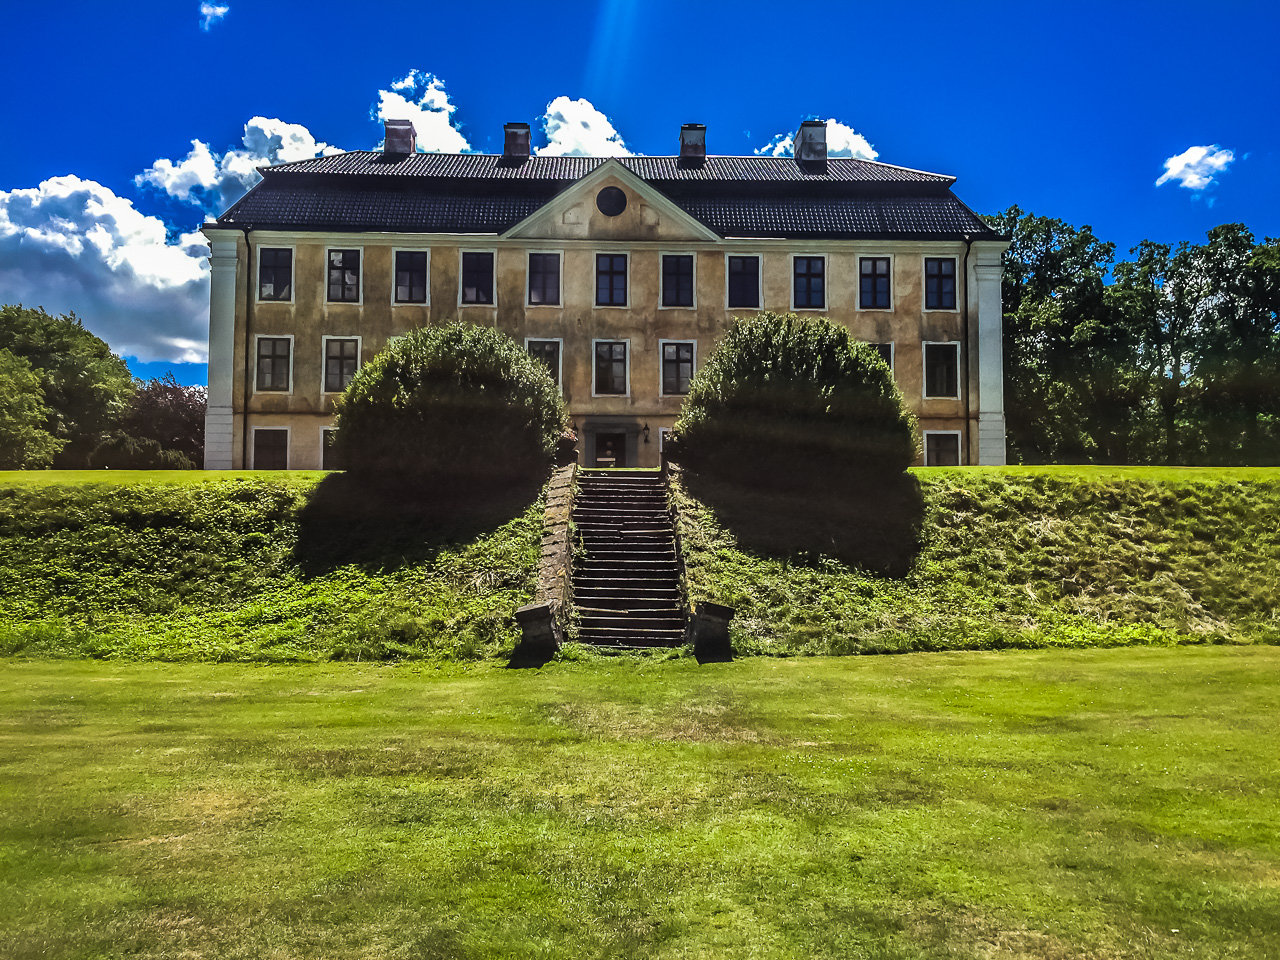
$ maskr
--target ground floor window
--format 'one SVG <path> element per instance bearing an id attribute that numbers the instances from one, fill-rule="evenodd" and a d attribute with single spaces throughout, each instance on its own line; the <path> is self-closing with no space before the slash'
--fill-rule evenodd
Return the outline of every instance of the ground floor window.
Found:
<path id="1" fill-rule="evenodd" d="M 925 466 L 960 466 L 960 431 L 926 431 L 924 435 L 925 447 Z"/>
<path id="2" fill-rule="evenodd" d="M 285 428 L 253 428 L 253 457 L 252 468 L 256 470 L 288 470 L 289 429 Z"/>
<path id="3" fill-rule="evenodd" d="M 333 428 L 324 428 L 321 432 L 321 470 L 339 470 L 344 469 L 340 456 L 333 446 L 338 431 Z"/>
<path id="4" fill-rule="evenodd" d="M 560 352 L 561 344 L 559 340 L 540 340 L 530 339 L 525 342 L 530 356 L 544 364 L 556 385 L 560 386 L 560 369 L 561 363 Z"/>
<path id="5" fill-rule="evenodd" d="M 892 342 L 870 343 L 871 347 L 876 350 L 887 366 L 893 371 L 894 367 L 894 346 Z"/>

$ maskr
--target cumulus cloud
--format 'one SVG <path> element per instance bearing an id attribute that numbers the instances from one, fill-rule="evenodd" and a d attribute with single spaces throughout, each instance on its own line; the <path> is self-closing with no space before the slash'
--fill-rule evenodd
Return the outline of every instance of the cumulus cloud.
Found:
<path id="1" fill-rule="evenodd" d="M 217 154 L 204 142 L 193 139 L 191 151 L 182 160 L 158 159 L 151 167 L 134 177 L 138 187 L 150 186 L 180 200 L 200 207 L 208 213 L 222 213 L 261 178 L 256 167 L 344 152 L 338 148 L 316 140 L 305 126 L 257 116 L 244 125 L 243 148 Z"/>
<path id="2" fill-rule="evenodd" d="M 19 302 L 61 313 L 74 310 L 94 333 L 107 341 L 115 351 L 144 359 L 203 362 L 207 355 L 208 249 L 201 234 L 186 232 L 170 243 L 164 222 L 136 211 L 132 203 L 99 183 L 72 176 L 50 178 L 35 188 L 0 192 L 0 286 L 6 302 Z"/>
<path id="3" fill-rule="evenodd" d="M 452 119 L 457 107 L 451 102 L 441 79 L 433 74 L 413 69 L 409 74 L 390 84 L 391 90 L 379 90 L 379 99 L 373 115 L 380 121 L 392 119 L 413 121 L 417 136 L 417 148 L 419 152 L 434 153 L 459 153 L 472 151 L 471 145 L 455 126 Z"/>
<path id="4" fill-rule="evenodd" d="M 1224 172 L 1235 159 L 1234 151 L 1214 145 L 1192 146 L 1182 153 L 1164 160 L 1165 172 L 1154 182 L 1157 187 L 1169 181 L 1177 181 L 1180 186 L 1200 193 L 1216 183 L 1216 175 Z"/>
<path id="5" fill-rule="evenodd" d="M 201 29 L 205 31 L 209 31 L 214 23 L 220 22 L 229 12 L 229 6 L 205 2 L 201 2 L 199 9 L 202 18 L 201 23 Z"/>
<path id="6" fill-rule="evenodd" d="M 535 150 L 537 154 L 547 156 L 581 156 L 604 157 L 637 155 L 625 143 L 608 118 L 586 99 L 570 100 L 566 95 L 549 102 L 543 118 L 544 131 L 548 142 L 546 146 Z"/>
<path id="7" fill-rule="evenodd" d="M 840 157 L 875 160 L 879 155 L 866 138 L 851 127 L 834 119 L 827 119 L 826 124 L 827 150 L 828 157 Z M 768 143 L 753 152 L 757 155 L 779 157 L 777 156 L 794 156 L 794 133 L 778 133 Z"/>

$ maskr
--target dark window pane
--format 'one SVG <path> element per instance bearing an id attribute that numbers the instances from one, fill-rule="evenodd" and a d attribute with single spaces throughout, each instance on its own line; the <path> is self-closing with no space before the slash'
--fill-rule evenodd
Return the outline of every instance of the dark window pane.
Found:
<path id="1" fill-rule="evenodd" d="M 288 468 L 288 431 L 284 429 L 270 429 L 256 428 L 253 435 L 253 470 L 283 470 Z"/>
<path id="2" fill-rule="evenodd" d="M 663 257 L 663 270 L 662 287 L 663 305 L 670 307 L 692 307 L 694 298 L 693 283 L 694 264 L 692 255 L 669 255 Z"/>
<path id="3" fill-rule="evenodd" d="M 323 470 L 337 470 L 346 468 L 341 464 L 341 459 L 333 445 L 338 431 L 334 429 L 324 429 L 322 433 L 322 462 L 321 466 Z"/>
<path id="4" fill-rule="evenodd" d="M 601 342 L 596 344 L 596 394 L 604 394 L 625 395 L 627 390 L 626 373 L 626 344 L 619 342 Z"/>
<path id="5" fill-rule="evenodd" d="M 820 257 L 795 257 L 794 262 L 794 299 L 796 308 L 822 309 L 825 305 L 824 260 Z"/>
<path id="6" fill-rule="evenodd" d="M 694 343 L 663 343 L 662 355 L 663 395 L 682 395 L 689 393 L 689 386 L 693 373 Z"/>
<path id="7" fill-rule="evenodd" d="M 925 397 L 955 398 L 958 394 L 958 344 L 926 344 L 924 348 L 925 376 Z"/>
<path id="8" fill-rule="evenodd" d="M 263 248 L 260 253 L 259 299 L 273 301 L 289 301 L 292 297 L 292 251 L 287 249 Z"/>
<path id="9" fill-rule="evenodd" d="M 890 305 L 890 258 L 860 258 L 860 308 L 865 309 L 888 309 Z"/>
<path id="10" fill-rule="evenodd" d="M 952 258 L 926 258 L 926 309 L 953 310 L 956 306 L 956 288 L 955 273 L 956 261 Z"/>
<path id="11" fill-rule="evenodd" d="M 958 434 L 952 433 L 937 433 L 926 435 L 926 466 L 960 466 L 960 447 Z"/>
<path id="12" fill-rule="evenodd" d="M 463 252 L 462 257 L 462 302 L 469 304 L 491 304 L 495 301 L 493 295 L 494 283 L 493 275 L 494 257 L 492 252 Z"/>
<path id="13" fill-rule="evenodd" d="M 359 341 L 352 339 L 328 339 L 326 343 L 325 374 L 325 392 L 342 392 L 354 377 L 359 364 Z"/>
<path id="14" fill-rule="evenodd" d="M 598 254 L 597 259 L 597 273 L 596 304 L 604 306 L 625 306 L 627 302 L 626 283 L 627 255 Z"/>
<path id="15" fill-rule="evenodd" d="M 332 302 L 358 302 L 360 298 L 360 283 L 359 278 L 360 250 L 328 250 L 328 299 Z"/>
<path id="16" fill-rule="evenodd" d="M 733 308 L 760 308 L 759 292 L 759 258 L 752 256 L 731 257 L 728 260 L 728 307 Z"/>
<path id="17" fill-rule="evenodd" d="M 395 299 L 397 303 L 425 303 L 427 286 L 427 253 L 423 251 L 397 251 L 395 269 L 396 276 Z"/>
<path id="18" fill-rule="evenodd" d="M 272 338 L 264 337 L 258 339 L 256 381 L 256 389 L 260 391 L 285 391 L 289 390 L 290 360 L 291 341 L 287 338 Z"/>
<path id="19" fill-rule="evenodd" d="M 541 254 L 535 253 L 529 255 L 529 304 L 534 305 L 559 305 L 560 299 L 559 254 Z"/>
<path id="20" fill-rule="evenodd" d="M 545 364 L 554 382 L 560 384 L 560 342 L 553 340 L 530 340 L 527 345 L 528 351 L 531 356 Z"/>
<path id="21" fill-rule="evenodd" d="M 881 358 L 890 369 L 893 370 L 893 347 L 892 343 L 874 343 L 870 345 L 879 353 Z"/>

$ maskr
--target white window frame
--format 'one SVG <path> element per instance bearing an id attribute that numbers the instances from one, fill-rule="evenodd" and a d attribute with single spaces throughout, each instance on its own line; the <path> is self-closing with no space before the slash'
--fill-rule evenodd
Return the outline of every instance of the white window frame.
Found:
<path id="1" fill-rule="evenodd" d="M 896 255 L 892 253 L 869 251 L 855 254 L 855 283 L 854 296 L 856 312 L 877 313 L 893 312 L 896 308 L 896 294 L 895 287 L 897 275 Z M 879 307 L 863 308 L 861 301 L 861 263 L 863 259 L 889 259 L 889 305 L 885 307 Z"/>
<path id="2" fill-rule="evenodd" d="M 563 279 L 565 254 L 563 250 L 549 249 L 526 249 L 525 254 L 525 308 L 539 309 L 544 308 L 563 310 L 565 297 L 564 283 Z M 530 301 L 530 283 L 531 273 L 529 267 L 529 257 L 534 254 L 555 254 L 558 259 L 560 303 L 554 304 L 547 304 L 543 303 L 535 304 Z M 532 338 L 536 339 L 555 339 L 553 338 Z"/>
<path id="3" fill-rule="evenodd" d="M 495 310 L 498 305 L 498 285 L 497 281 L 498 263 L 498 252 L 496 248 L 460 248 L 458 254 L 457 306 L 461 309 L 468 309 Z M 492 265 L 493 295 L 493 302 L 489 304 L 465 302 L 463 298 L 464 285 L 463 280 L 463 255 L 469 253 L 490 253 L 493 257 Z"/>
<path id="4" fill-rule="evenodd" d="M 726 251 L 724 260 L 725 280 L 724 305 L 726 312 L 733 310 L 749 310 L 764 311 L 763 276 L 764 256 L 760 253 Z M 757 307 L 730 306 L 729 301 L 729 261 L 730 257 L 753 258 L 757 259 Z M 794 298 L 794 273 L 791 279 L 791 294 Z"/>
<path id="5" fill-rule="evenodd" d="M 630 398 L 630 381 L 632 361 L 632 350 L 630 338 L 593 338 L 591 342 L 591 385 L 593 398 L 612 398 L 617 399 Z M 597 343 L 622 343 L 626 345 L 626 363 L 625 370 L 626 390 L 623 394 L 613 393 L 602 394 L 597 392 L 596 374 L 597 370 L 595 360 Z"/>
<path id="6" fill-rule="evenodd" d="M 337 428 L 331 425 L 319 427 L 320 436 L 319 461 L 317 465 L 317 469 L 324 470 L 324 455 L 326 447 L 326 434 L 332 432 L 336 432 Z"/>
<path id="7" fill-rule="evenodd" d="M 670 338 L 658 340 L 658 397 L 676 397 L 683 398 L 689 394 L 668 394 L 664 393 L 663 356 L 663 348 L 666 343 L 689 344 L 693 345 L 693 375 L 696 375 L 697 369 L 698 340 L 694 339 L 680 339 Z"/>
<path id="8" fill-rule="evenodd" d="M 697 252 L 692 250 L 659 250 L 659 293 L 657 309 L 662 310 L 696 310 L 698 305 L 698 259 Z M 663 268 L 663 258 L 669 256 L 689 256 L 692 260 L 692 289 L 693 301 L 691 305 L 683 306 L 665 306 L 663 302 L 665 293 L 665 272 Z"/>
<path id="9" fill-rule="evenodd" d="M 557 383 L 562 397 L 564 393 L 563 368 L 564 352 L 564 343 L 563 338 L 551 337 L 526 336 L 523 343 L 527 354 L 530 342 L 555 342 L 559 345 L 558 350 L 558 360 Z M 593 380 L 594 378 L 594 346 L 593 348 Z"/>
<path id="10" fill-rule="evenodd" d="M 294 378 L 296 366 L 296 347 L 295 336 L 291 334 L 254 334 L 253 359 L 251 374 L 253 386 L 252 395 L 277 396 L 292 396 L 294 392 Z M 286 339 L 290 341 L 289 362 L 289 386 L 287 391 L 271 390 L 259 390 L 257 386 L 257 373 L 259 357 L 259 343 L 260 339 Z"/>
<path id="11" fill-rule="evenodd" d="M 603 249 L 594 249 L 591 254 L 592 274 L 591 301 L 593 310 L 627 310 L 632 309 L 630 292 L 630 273 L 633 260 L 632 251 L 629 249 L 622 251 Z M 598 290 L 598 255 L 605 255 L 616 256 L 620 254 L 626 257 L 626 272 L 625 283 L 626 303 L 621 305 L 612 304 L 602 305 L 596 301 Z M 630 364 L 630 352 L 628 352 L 628 367 Z"/>
<path id="12" fill-rule="evenodd" d="M 392 307 L 420 307 L 431 306 L 431 247 L 393 246 L 391 252 L 390 302 Z M 397 285 L 396 280 L 396 257 L 399 252 L 426 254 L 426 269 L 425 300 L 421 302 L 399 301 L 396 298 Z"/>
<path id="13" fill-rule="evenodd" d="M 662 453 L 665 449 L 665 445 L 673 431 L 673 428 L 667 427 L 658 427 L 659 452 Z"/>
<path id="14" fill-rule="evenodd" d="M 927 253 L 921 255 L 920 265 L 921 271 L 921 309 L 923 313 L 960 314 L 962 287 L 960 273 L 960 258 L 955 255 L 943 255 Z M 955 265 L 955 306 L 951 308 L 928 308 L 927 303 L 927 285 L 926 262 L 930 259 L 951 259 Z"/>
<path id="15" fill-rule="evenodd" d="M 321 350 L 320 392 L 322 396 L 333 396 L 343 391 L 326 391 L 327 368 L 327 343 L 331 340 L 357 340 L 357 373 L 363 365 L 363 339 L 361 335 L 323 335 L 322 339 Z"/>
<path id="16" fill-rule="evenodd" d="M 927 400 L 960 400 L 963 388 L 961 374 L 961 352 L 962 343 L 958 340 L 950 341 L 921 341 L 922 399 Z M 944 345 L 954 346 L 956 350 L 956 394 L 951 396 L 939 395 L 930 395 L 926 392 L 928 388 L 927 355 L 929 346 L 942 346 Z"/>
<path id="17" fill-rule="evenodd" d="M 296 246 L 289 244 L 261 244 L 256 247 L 255 268 L 253 280 L 255 291 L 255 304 L 293 304 L 296 300 L 297 278 L 297 263 Z M 291 269 L 290 298 L 286 300 L 273 299 L 264 301 L 260 296 L 261 288 L 261 256 L 263 249 L 280 250 L 287 249 L 291 251 Z"/>
<path id="18" fill-rule="evenodd" d="M 258 431 L 269 430 L 277 431 L 282 430 L 286 433 L 286 464 L 283 470 L 287 471 L 291 469 L 292 441 L 290 426 L 255 425 L 251 429 L 251 434 L 249 448 L 249 454 L 250 460 L 249 469 L 254 470 L 258 469 L 256 465 L 256 435 Z"/>
<path id="19" fill-rule="evenodd" d="M 889 364 L 891 372 L 896 374 L 896 342 L 891 340 L 889 341 L 866 341 L 869 345 L 876 346 L 882 344 L 887 344 L 890 348 L 890 353 Z"/>
<path id="20" fill-rule="evenodd" d="M 929 453 L 928 437 L 940 435 L 952 435 L 957 437 L 958 466 L 963 466 L 965 461 L 963 442 L 963 435 L 961 430 L 922 430 L 924 466 L 936 466 L 928 463 Z"/>
<path id="21" fill-rule="evenodd" d="M 324 268 L 322 278 L 324 293 L 324 304 L 330 305 L 356 307 L 364 305 L 366 262 L 365 249 L 363 245 L 326 245 L 325 249 Z M 359 295 L 356 301 L 335 301 L 329 299 L 329 293 L 328 272 L 330 268 L 330 253 L 336 250 L 355 250 L 359 251 L 360 262 L 358 280 Z"/>
<path id="22" fill-rule="evenodd" d="M 790 307 L 791 312 L 803 311 L 810 312 L 825 312 L 829 309 L 830 297 L 830 258 L 827 254 L 817 253 L 791 253 L 790 258 L 790 269 L 788 278 Z M 812 259 L 819 258 L 823 260 L 824 300 L 821 307 L 798 307 L 795 302 L 795 260 L 799 258 Z"/>

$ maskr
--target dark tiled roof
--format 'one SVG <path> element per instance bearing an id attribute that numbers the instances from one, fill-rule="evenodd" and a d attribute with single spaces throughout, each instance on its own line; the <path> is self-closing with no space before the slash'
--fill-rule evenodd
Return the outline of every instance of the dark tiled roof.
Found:
<path id="1" fill-rule="evenodd" d="M 914 238 L 959 238 L 965 236 L 992 236 L 990 228 L 950 193 L 940 196 L 891 196 L 823 198 L 755 197 L 680 199 L 676 201 L 684 210 L 722 236 L 751 237 L 816 237 L 909 239 Z"/>
<path id="2" fill-rule="evenodd" d="M 380 152 L 354 151 L 263 168 L 265 173 L 307 173 L 343 175 L 541 180 L 570 181 L 579 179 L 604 162 L 605 158 L 532 156 L 521 163 L 512 164 L 499 155 L 477 154 L 413 154 L 401 157 L 388 157 Z M 954 177 L 859 159 L 829 158 L 823 171 L 804 170 L 790 157 L 708 157 L 701 165 L 685 166 L 675 156 L 618 158 L 621 163 L 646 181 L 777 182 L 819 181 L 857 183 L 954 183 Z"/>

